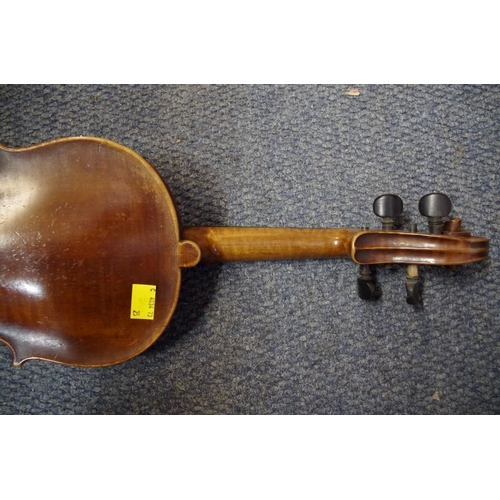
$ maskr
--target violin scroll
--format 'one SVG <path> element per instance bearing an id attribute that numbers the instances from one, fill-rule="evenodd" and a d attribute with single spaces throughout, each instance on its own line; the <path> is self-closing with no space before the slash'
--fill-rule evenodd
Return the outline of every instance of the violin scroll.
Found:
<path id="1" fill-rule="evenodd" d="M 451 201 L 447 196 L 441 193 L 430 193 L 421 199 L 419 205 L 420 212 L 429 219 L 429 233 L 422 233 L 416 232 L 416 227 L 409 231 L 386 229 L 383 224 L 383 230 L 371 230 L 360 232 L 352 241 L 352 260 L 361 266 L 372 266 L 382 264 L 403 264 L 407 266 L 407 302 L 414 305 L 421 305 L 421 284 L 418 277 L 418 266 L 445 266 L 452 267 L 482 261 L 488 257 L 489 239 L 473 236 L 468 232 L 461 229 L 462 220 L 458 218 L 442 220 L 451 213 Z M 380 199 L 393 201 L 392 195 L 384 195 L 375 200 L 374 211 L 378 215 L 377 210 Z M 366 298 L 360 293 L 361 298 Z"/>
<path id="2" fill-rule="evenodd" d="M 352 245 L 352 260 L 360 265 L 393 264 L 443 266 L 453 266 L 467 264 L 484 260 L 488 255 L 489 239 L 471 236 L 467 237 L 418 233 L 413 233 L 402 231 L 362 231 L 354 239 Z"/>

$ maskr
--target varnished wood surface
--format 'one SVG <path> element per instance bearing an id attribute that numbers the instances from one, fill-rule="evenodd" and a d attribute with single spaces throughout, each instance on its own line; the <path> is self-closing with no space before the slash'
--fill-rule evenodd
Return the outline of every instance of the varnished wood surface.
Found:
<path id="1" fill-rule="evenodd" d="M 178 253 L 179 235 L 175 210 L 165 186 L 153 168 L 134 152 L 109 141 L 93 139 L 68 139 L 19 150 L 0 149 L 0 338 L 13 349 L 15 365 L 32 358 L 85 366 L 114 364 L 130 358 L 145 350 L 163 331 L 176 305 L 180 283 Z M 154 321 L 130 319 L 132 284 L 157 285 Z M 184 249 L 181 253 L 184 265 L 192 265 L 197 258 Z"/>
<path id="2" fill-rule="evenodd" d="M 181 230 L 182 238 L 196 243 L 201 250 L 201 262 L 218 262 L 293 259 L 348 258 L 351 254 L 351 248 L 353 237 L 359 233 L 361 229 L 313 229 L 291 228 L 225 227 L 188 227 Z"/>
<path id="3" fill-rule="evenodd" d="M 182 238 L 195 242 L 201 251 L 201 262 L 219 262 L 290 259 L 339 258 L 350 258 L 358 264 L 371 264 L 439 265 L 450 266 L 466 264 L 484 260 L 488 254 L 489 240 L 483 237 L 439 235 L 398 231 L 352 229 L 348 228 L 330 229 L 216 227 L 188 227 L 181 229 Z"/>
<path id="4" fill-rule="evenodd" d="M 448 224 L 448 235 L 435 235 L 397 231 L 365 231 L 360 229 L 234 228 L 195 227 L 180 229 L 175 208 L 166 185 L 151 165 L 133 151 L 110 141 L 94 138 L 68 138 L 20 149 L 0 148 L 0 339 L 13 350 L 13 364 L 18 365 L 29 359 L 40 359 L 78 366 L 103 366 L 119 363 L 142 353 L 162 334 L 175 309 L 180 287 L 180 268 L 193 266 L 200 262 L 222 262 L 256 260 L 335 258 L 350 258 L 358 264 L 457 265 L 484 260 L 488 254 L 488 239 L 469 236 L 456 220 Z M 153 319 L 138 319 L 131 314 L 133 285 L 147 285 L 156 292 Z"/>
<path id="5" fill-rule="evenodd" d="M 393 231 L 367 231 L 357 235 L 352 241 L 352 259 L 359 264 L 377 264 L 436 265 L 450 266 L 467 264 L 484 260 L 488 255 L 489 239 L 477 237 L 458 237 L 454 236 Z"/>

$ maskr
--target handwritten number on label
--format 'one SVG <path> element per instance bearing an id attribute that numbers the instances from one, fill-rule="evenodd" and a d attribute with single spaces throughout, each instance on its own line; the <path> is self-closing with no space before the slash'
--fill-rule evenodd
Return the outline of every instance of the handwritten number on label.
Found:
<path id="1" fill-rule="evenodd" d="M 156 295 L 156 285 L 133 284 L 132 288 L 131 309 L 130 318 L 134 319 L 153 320 L 154 318 Z"/>

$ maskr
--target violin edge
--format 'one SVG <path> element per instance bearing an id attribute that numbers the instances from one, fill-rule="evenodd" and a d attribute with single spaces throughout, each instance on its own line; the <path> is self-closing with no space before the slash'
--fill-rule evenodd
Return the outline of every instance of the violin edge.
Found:
<path id="1" fill-rule="evenodd" d="M 56 144 L 75 141 L 89 141 L 101 143 L 121 149 L 133 154 L 133 156 L 138 157 L 145 161 L 136 151 L 122 144 L 112 140 L 94 136 L 80 135 L 82 136 L 74 136 L 60 137 L 55 139 L 51 139 L 38 143 L 26 146 L 14 147 L 4 145 L 0 143 L 0 149 L 10 152 L 24 152 Z"/>

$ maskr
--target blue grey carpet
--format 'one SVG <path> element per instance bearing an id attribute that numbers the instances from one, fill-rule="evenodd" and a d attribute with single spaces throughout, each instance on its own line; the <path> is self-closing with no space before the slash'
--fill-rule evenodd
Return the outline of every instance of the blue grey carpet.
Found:
<path id="1" fill-rule="evenodd" d="M 490 260 L 454 271 L 436 268 L 424 270 L 424 309 L 416 310 L 405 302 L 404 269 L 381 268 L 378 272 L 384 295 L 376 304 L 360 301 L 356 291 L 357 266 L 348 260 L 239 263 L 196 267 L 185 272 L 180 301 L 173 320 L 158 342 L 141 356 L 115 367 L 82 370 L 33 360 L 19 369 L 10 367 L 10 350 L 0 343 L 0 414 L 496 414 L 500 412 L 500 276 L 499 258 L 500 86 L 237 86 L 223 86 L 0 86 L 0 143 L 15 148 L 66 136 L 89 135 L 112 139 L 135 150 L 156 167 L 170 187 L 185 225 L 308 227 L 379 227 L 371 206 L 375 197 L 388 191 L 400 195 L 405 203 L 405 218 L 426 226 L 418 211 L 418 199 L 432 190 L 445 192 L 452 198 L 454 215 L 464 218 L 464 225 L 475 234 L 491 238 Z M 348 94 L 355 87 L 360 95 Z"/>

